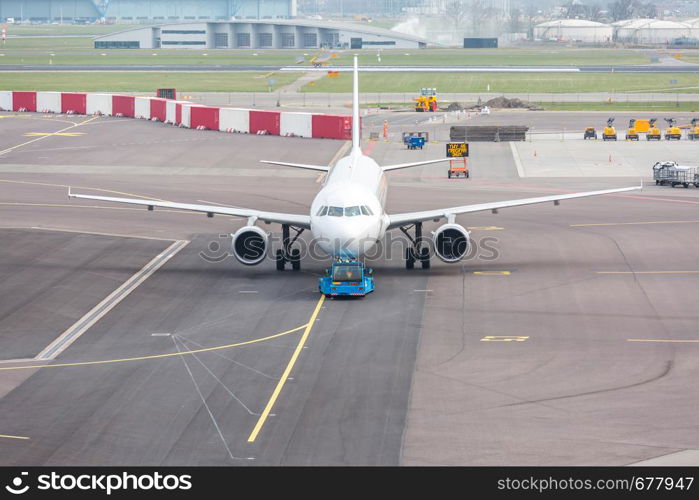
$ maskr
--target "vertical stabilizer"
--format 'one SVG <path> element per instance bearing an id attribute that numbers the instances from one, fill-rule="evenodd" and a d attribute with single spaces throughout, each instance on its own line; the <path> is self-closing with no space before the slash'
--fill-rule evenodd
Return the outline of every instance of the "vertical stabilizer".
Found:
<path id="1" fill-rule="evenodd" d="M 359 106 L 359 96 L 358 73 L 358 59 L 356 55 L 354 56 L 353 77 L 353 104 L 352 127 L 352 153 L 361 153 L 360 141 L 361 137 Z"/>

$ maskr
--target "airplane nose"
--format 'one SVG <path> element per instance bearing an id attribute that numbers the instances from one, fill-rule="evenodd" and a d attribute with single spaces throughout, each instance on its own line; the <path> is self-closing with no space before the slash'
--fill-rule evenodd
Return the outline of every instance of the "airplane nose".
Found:
<path id="1" fill-rule="evenodd" d="M 370 249 L 376 242 L 376 235 L 372 234 L 370 223 L 353 223 L 351 224 L 337 224 L 324 229 L 323 233 L 320 237 L 320 246 L 328 253 L 335 257 L 348 258 L 357 258 Z"/>

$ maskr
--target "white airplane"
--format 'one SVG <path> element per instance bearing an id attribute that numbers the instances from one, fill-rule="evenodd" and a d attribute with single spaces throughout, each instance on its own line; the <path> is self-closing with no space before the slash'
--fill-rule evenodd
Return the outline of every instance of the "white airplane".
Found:
<path id="1" fill-rule="evenodd" d="M 641 189 L 641 186 L 468 205 L 407 213 L 387 214 L 384 209 L 387 193 L 386 171 L 431 164 L 448 160 L 441 159 L 382 166 L 363 154 L 360 145 L 359 95 L 357 58 L 355 56 L 353 79 L 353 106 L 352 149 L 349 155 L 342 158 L 332 167 L 276 161 L 262 161 L 270 164 L 319 171 L 327 174 L 322 188 L 315 198 L 307 215 L 279 213 L 240 208 L 75 194 L 69 192 L 69 197 L 146 206 L 150 211 L 157 207 L 207 213 L 210 218 L 217 214 L 248 218 L 247 224 L 232 235 L 231 252 L 244 265 L 256 265 L 262 262 L 269 252 L 269 234 L 255 223 L 259 222 L 282 224 L 283 248 L 277 250 L 275 257 L 278 270 L 283 270 L 288 262 L 294 270 L 300 269 L 300 251 L 293 245 L 304 230 L 309 230 L 322 249 L 332 257 L 346 259 L 360 259 L 390 230 L 399 228 L 410 238 L 412 247 L 405 251 L 405 264 L 409 270 L 419 261 L 424 269 L 430 267 L 430 250 L 423 243 L 422 222 L 446 220 L 432 235 L 434 254 L 443 261 L 450 263 L 458 262 L 468 252 L 470 245 L 469 231 L 456 222 L 456 215 L 485 211 L 496 213 L 499 209 L 548 202 L 558 205 L 560 201 Z M 296 233 L 292 239 L 290 234 L 292 228 Z"/>

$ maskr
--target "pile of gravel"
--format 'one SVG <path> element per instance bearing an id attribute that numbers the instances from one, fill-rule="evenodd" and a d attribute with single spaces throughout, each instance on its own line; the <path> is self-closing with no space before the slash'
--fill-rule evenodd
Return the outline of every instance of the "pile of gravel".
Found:
<path id="1" fill-rule="evenodd" d="M 530 103 L 517 98 L 510 99 L 505 97 L 496 97 L 486 102 L 484 105 L 489 107 L 493 109 L 520 109 L 539 110 L 543 110 L 543 108 L 535 104 Z"/>

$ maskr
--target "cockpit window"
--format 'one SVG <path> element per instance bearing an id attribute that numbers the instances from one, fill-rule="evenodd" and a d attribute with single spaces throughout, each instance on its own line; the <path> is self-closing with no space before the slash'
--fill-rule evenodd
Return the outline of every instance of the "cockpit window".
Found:
<path id="1" fill-rule="evenodd" d="M 342 217 L 343 215 L 343 208 L 341 207 L 334 207 L 330 206 L 332 207 L 328 207 L 328 210 L 327 215 L 329 216 L 338 217 Z"/>
<path id="2" fill-rule="evenodd" d="M 363 215 L 373 215 L 373 213 L 369 207 L 367 206 L 361 206 L 361 211 Z"/>
<path id="3" fill-rule="evenodd" d="M 327 214 L 328 208 L 327 206 L 322 206 L 317 213 L 317 216 L 323 216 Z"/>
<path id="4" fill-rule="evenodd" d="M 345 216 L 349 217 L 353 216 L 357 216 L 361 215 L 361 211 L 359 206 L 353 206 L 351 207 L 345 207 L 344 212 L 345 212 Z"/>

